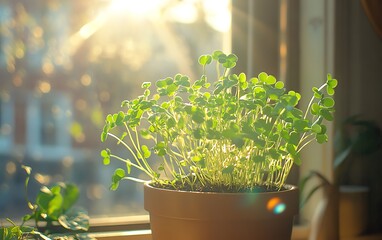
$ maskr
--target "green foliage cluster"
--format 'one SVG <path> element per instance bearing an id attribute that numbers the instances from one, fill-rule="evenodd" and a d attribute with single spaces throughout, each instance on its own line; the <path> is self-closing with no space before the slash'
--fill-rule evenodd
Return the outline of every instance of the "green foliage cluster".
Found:
<path id="1" fill-rule="evenodd" d="M 108 136 L 114 139 L 131 153 L 132 159 L 113 154 L 109 148 L 101 152 L 104 164 L 108 165 L 113 157 L 125 163 L 126 168 L 117 168 L 112 178 L 112 189 L 117 189 L 120 181 L 124 179 L 142 181 L 129 175 L 133 167 L 145 172 L 156 185 L 171 186 L 176 189 L 190 188 L 194 190 L 201 187 L 212 186 L 216 189 L 230 189 L 234 191 L 251 190 L 258 186 L 281 189 L 293 164 L 301 165 L 300 152 L 308 144 L 315 140 L 319 143 L 327 142 L 326 128 L 323 120 L 333 121 L 334 103 L 333 96 L 337 81 L 328 74 L 327 80 L 320 88 L 313 88 L 313 95 L 305 113 L 297 107 L 302 95 L 294 91 L 286 91 L 283 82 L 277 81 L 275 77 L 264 72 L 260 73 L 257 77 L 249 78 L 243 73 L 230 75 L 230 70 L 235 67 L 238 60 L 236 55 L 216 51 L 212 54 L 200 56 L 198 63 L 203 67 L 203 73 L 199 80 L 193 81 L 187 76 L 180 74 L 159 80 L 155 84 L 156 91 L 153 93 L 149 82 L 142 83 L 143 95 L 129 101 L 124 101 L 121 106 L 127 109 L 107 116 L 100 140 L 105 141 Z M 206 74 L 206 66 L 216 62 L 217 81 L 211 81 Z M 149 159 L 154 153 L 159 159 L 151 165 Z M 151 144 L 142 144 L 142 139 L 149 139 Z"/>
<path id="2" fill-rule="evenodd" d="M 6 240 L 29 239 L 56 239 L 55 237 L 61 235 L 49 232 L 56 222 L 70 233 L 64 234 L 65 237 L 70 236 L 71 239 L 90 239 L 85 235 L 76 234 L 88 230 L 89 226 L 89 218 L 86 211 L 81 208 L 73 206 L 78 201 L 79 194 L 79 190 L 77 186 L 73 184 L 63 183 L 57 183 L 57 184 L 49 188 L 45 186 L 42 187 L 36 198 L 34 203 L 30 202 L 27 196 L 27 204 L 32 213 L 23 216 L 21 225 L 17 225 L 12 220 L 8 219 L 7 220 L 12 226 L 0 228 L 0 240 Z M 31 171 L 31 168 L 27 166 L 22 166 L 28 175 L 25 181 L 25 191 L 27 192 Z M 41 223 L 45 223 L 46 232 L 42 233 L 38 229 L 41 225 Z M 33 219 L 35 227 L 30 226 L 25 224 Z"/>

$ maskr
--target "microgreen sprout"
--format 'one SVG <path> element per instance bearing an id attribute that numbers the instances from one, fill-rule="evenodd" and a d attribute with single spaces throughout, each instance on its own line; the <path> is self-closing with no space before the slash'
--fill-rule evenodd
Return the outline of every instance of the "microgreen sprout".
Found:
<path id="1" fill-rule="evenodd" d="M 107 116 L 101 136 L 102 142 L 111 137 L 130 152 L 131 160 L 113 153 L 107 148 L 101 152 L 105 166 L 109 164 L 111 159 L 116 159 L 125 163 L 125 167 L 116 169 L 112 179 L 111 189 L 117 190 L 120 180 L 144 181 L 131 176 L 132 168 L 142 171 L 156 185 L 168 186 L 175 189 L 222 189 L 232 191 L 243 191 L 252 190 L 258 186 L 281 189 L 293 165 L 301 165 L 300 151 L 312 142 L 325 143 L 328 139 L 324 120 L 333 121 L 334 105 L 333 94 L 338 82 L 329 74 L 325 83 L 318 88 L 313 88 L 313 95 L 305 112 L 297 108 L 302 95 L 294 91 L 286 91 L 284 83 L 263 71 L 256 77 L 249 78 L 243 73 L 231 75 L 230 70 L 235 67 L 238 60 L 236 55 L 215 51 L 212 55 L 202 55 L 198 61 L 204 71 L 201 77 L 193 82 L 188 76 L 180 74 L 156 81 L 154 91 L 149 81 L 142 84 L 143 94 L 134 99 L 121 103 L 124 110 Z M 216 63 L 217 80 L 213 81 L 206 74 L 206 69 L 211 63 Z"/>

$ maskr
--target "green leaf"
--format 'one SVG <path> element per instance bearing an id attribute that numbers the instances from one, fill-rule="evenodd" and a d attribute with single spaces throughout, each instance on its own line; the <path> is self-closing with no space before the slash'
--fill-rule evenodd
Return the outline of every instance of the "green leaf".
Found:
<path id="1" fill-rule="evenodd" d="M 258 79 L 262 82 L 266 82 L 268 75 L 267 73 L 263 72 L 262 72 L 258 75 Z"/>
<path id="2" fill-rule="evenodd" d="M 103 150 L 101 151 L 101 155 L 103 158 L 103 164 L 105 165 L 109 165 L 110 163 L 110 154 L 111 154 L 109 149 L 105 149 L 107 150 Z"/>
<path id="3" fill-rule="evenodd" d="M 142 88 L 146 89 L 150 87 L 151 86 L 151 82 L 143 82 L 141 86 Z"/>
<path id="4" fill-rule="evenodd" d="M 125 171 L 121 168 L 117 168 L 114 173 L 114 176 L 116 176 L 116 179 L 121 179 L 125 177 Z"/>
<path id="5" fill-rule="evenodd" d="M 113 115 L 109 114 L 108 114 L 106 118 L 106 122 L 110 123 L 114 123 Z"/>
<path id="6" fill-rule="evenodd" d="M 55 186 L 50 189 L 49 189 L 45 187 L 41 188 L 41 189 L 36 199 L 36 203 L 40 209 L 40 213 L 45 213 L 47 216 L 44 218 L 51 220 L 57 220 L 60 215 L 62 214 L 63 210 L 63 198 L 60 192 L 61 192 L 61 187 L 59 186 Z"/>
<path id="7" fill-rule="evenodd" d="M 190 159 L 194 162 L 199 162 L 203 160 L 202 156 L 196 155 L 197 156 L 194 156 Z"/>
<path id="8" fill-rule="evenodd" d="M 328 97 L 326 97 L 322 99 L 322 101 L 323 105 L 327 108 L 332 108 L 334 106 L 335 102 L 333 99 L 334 98 Z"/>
<path id="9" fill-rule="evenodd" d="M 193 131 L 193 135 L 195 138 L 196 139 L 202 139 L 203 137 L 203 135 L 204 131 L 200 128 L 198 128 Z"/>
<path id="10" fill-rule="evenodd" d="M 333 89 L 338 85 L 338 81 L 335 79 L 328 79 L 327 83 L 329 87 L 333 88 Z"/>
<path id="11" fill-rule="evenodd" d="M 167 86 L 167 83 L 166 79 L 160 79 L 162 80 L 157 80 L 156 83 L 155 83 L 158 88 L 163 88 Z"/>
<path id="12" fill-rule="evenodd" d="M 168 84 L 166 91 L 167 89 L 167 95 L 170 96 L 174 95 L 174 94 L 178 88 L 179 87 L 175 84 L 170 84 L 169 86 Z"/>
<path id="13" fill-rule="evenodd" d="M 252 159 L 255 163 L 260 163 L 265 162 L 266 159 L 265 156 L 261 156 L 257 155 L 255 156 L 253 156 Z"/>
<path id="14" fill-rule="evenodd" d="M 204 66 L 211 63 L 212 59 L 211 55 L 204 55 L 200 56 L 198 61 L 200 65 Z"/>
<path id="15" fill-rule="evenodd" d="M 238 58 L 236 55 L 231 53 L 231 55 L 230 53 L 227 57 L 227 61 L 233 62 L 237 62 Z"/>
<path id="16" fill-rule="evenodd" d="M 281 81 L 279 81 L 275 83 L 275 88 L 278 89 L 283 89 L 284 87 L 284 83 Z"/>
<path id="17" fill-rule="evenodd" d="M 246 82 L 246 77 L 245 73 L 240 73 L 238 77 L 239 82 L 242 83 Z"/>
<path id="18" fill-rule="evenodd" d="M 165 142 L 161 141 L 162 142 L 158 142 L 155 146 L 154 149 L 156 154 L 159 156 L 165 156 L 167 153 L 166 146 Z"/>
<path id="19" fill-rule="evenodd" d="M 318 99 L 321 99 L 323 96 L 322 92 L 318 90 L 318 88 L 317 87 L 313 87 L 312 90 L 314 94 L 314 97 Z"/>
<path id="20" fill-rule="evenodd" d="M 71 208 L 77 201 L 80 195 L 78 187 L 74 184 L 65 184 L 65 186 L 63 189 L 63 203 L 62 207 L 64 212 Z"/>
<path id="21" fill-rule="evenodd" d="M 292 144 L 287 144 L 287 148 L 286 148 L 289 153 L 293 156 L 296 156 L 297 154 L 297 149 L 296 145 Z"/>
<path id="22" fill-rule="evenodd" d="M 297 146 L 300 140 L 300 134 L 298 132 L 294 131 L 290 132 L 289 133 L 289 143 L 295 146 Z"/>
<path id="23" fill-rule="evenodd" d="M 224 63 L 223 62 L 223 66 L 228 69 L 233 68 L 236 66 L 236 62 L 232 62 L 228 61 Z"/>
<path id="24" fill-rule="evenodd" d="M 141 150 L 142 148 L 143 156 L 145 159 L 146 159 L 150 157 L 151 156 L 151 152 L 147 146 L 146 145 L 142 145 Z"/>
<path id="25" fill-rule="evenodd" d="M 222 173 L 225 174 L 232 174 L 234 170 L 235 167 L 233 165 L 229 165 L 228 167 L 223 168 Z"/>
<path id="26" fill-rule="evenodd" d="M 332 94 L 333 96 L 335 92 L 334 88 L 333 88 L 329 86 L 327 86 L 327 93 L 332 96 Z"/>
<path id="27" fill-rule="evenodd" d="M 250 82 L 255 85 L 256 84 L 259 82 L 259 79 L 255 77 L 254 77 L 250 79 Z"/>
<path id="28" fill-rule="evenodd" d="M 329 110 L 325 109 L 321 109 L 320 111 L 320 115 L 325 118 L 325 119 L 329 121 L 333 121 L 334 119 L 333 115 Z"/>
<path id="29" fill-rule="evenodd" d="M 320 125 L 318 124 L 314 124 L 312 127 L 312 131 L 315 133 L 321 133 L 322 129 Z"/>
<path id="30" fill-rule="evenodd" d="M 121 107 L 125 107 L 129 105 L 130 101 L 129 100 L 125 100 L 121 102 Z"/>
<path id="31" fill-rule="evenodd" d="M 68 212 L 58 218 L 58 221 L 64 228 L 69 229 L 75 231 L 81 230 L 86 232 L 89 228 L 89 217 L 86 210 L 76 207 L 75 208 L 71 208 Z"/>
<path id="32" fill-rule="evenodd" d="M 179 80 L 178 84 L 181 86 L 188 87 L 190 86 L 190 81 L 188 76 L 182 76 Z"/>
<path id="33" fill-rule="evenodd" d="M 273 148 L 269 150 L 269 154 L 271 158 L 276 160 L 281 158 L 281 154 L 276 150 L 278 149 Z"/>
<path id="34" fill-rule="evenodd" d="M 270 75 L 266 77 L 265 82 L 266 83 L 269 85 L 272 85 L 276 83 L 277 81 L 275 77 L 271 75 Z"/>
<path id="35" fill-rule="evenodd" d="M 223 64 L 227 62 L 227 55 L 222 53 L 222 54 L 219 55 L 217 61 L 221 64 Z"/>
<path id="36" fill-rule="evenodd" d="M 316 134 L 316 141 L 321 144 L 327 142 L 328 140 L 328 136 L 325 134 Z"/>
<path id="37" fill-rule="evenodd" d="M 124 169 L 120 168 L 117 168 L 114 173 L 112 177 L 112 184 L 110 188 L 112 190 L 116 190 L 119 186 L 119 182 L 124 178 L 126 174 Z"/>
<path id="38" fill-rule="evenodd" d="M 204 117 L 205 115 L 202 109 L 195 109 L 192 113 L 192 120 L 199 124 L 204 122 Z"/>
<path id="39" fill-rule="evenodd" d="M 222 51 L 216 50 L 218 51 L 214 51 L 212 55 L 212 57 L 214 60 L 218 60 L 221 55 L 225 55 L 224 54 Z"/>
<path id="40" fill-rule="evenodd" d="M 301 157 L 300 158 L 299 154 L 297 154 L 293 156 L 293 160 L 294 164 L 297 164 L 295 165 L 300 166 L 302 164 Z"/>
<path id="41" fill-rule="evenodd" d="M 151 93 L 152 92 L 148 89 L 145 89 L 144 94 L 145 97 L 148 97 Z"/>
<path id="42" fill-rule="evenodd" d="M 145 110 L 150 108 L 152 107 L 154 103 L 150 101 L 141 101 L 140 106 L 139 106 L 141 110 Z"/>
<path id="43" fill-rule="evenodd" d="M 143 129 L 139 131 L 140 136 L 145 139 L 149 139 L 152 138 L 152 135 L 151 135 L 149 130 L 145 129 Z"/>
<path id="44" fill-rule="evenodd" d="M 294 119 L 293 125 L 297 132 L 303 132 L 307 127 L 308 129 L 309 124 L 307 120 L 296 119 L 295 121 Z"/>
<path id="45" fill-rule="evenodd" d="M 320 111 L 321 108 L 318 103 L 313 103 L 311 106 L 311 114 L 316 115 L 318 115 Z"/>
<path id="46" fill-rule="evenodd" d="M 245 142 L 243 138 L 239 137 L 235 137 L 233 138 L 232 139 L 232 143 L 238 148 L 240 148 L 244 146 Z"/>

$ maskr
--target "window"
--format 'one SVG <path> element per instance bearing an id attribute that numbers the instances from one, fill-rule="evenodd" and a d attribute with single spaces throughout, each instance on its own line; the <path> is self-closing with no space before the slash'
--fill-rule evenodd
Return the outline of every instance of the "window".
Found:
<path id="1" fill-rule="evenodd" d="M 106 114 L 117 110 L 124 99 L 135 97 L 143 81 L 153 81 L 182 72 L 194 79 L 200 72 L 199 67 L 193 64 L 199 55 L 218 49 L 233 50 L 244 63 L 240 62 L 235 70 L 255 74 L 260 70 L 271 72 L 290 87 L 310 91 L 311 75 L 318 76 L 331 70 L 330 48 L 332 43 L 332 5 L 324 2 L 286 1 L 267 1 L 235 0 L 231 11 L 230 0 L 92 0 L 70 1 L 48 0 L 2 0 L 0 6 L 0 220 L 6 216 L 16 220 L 28 210 L 24 198 L 23 188 L 24 180 L 20 164 L 32 165 L 34 178 L 30 185 L 30 195 L 36 194 L 41 184 L 49 184 L 59 181 L 69 181 L 78 184 L 81 190 L 81 198 L 79 204 L 86 207 L 92 217 L 139 215 L 143 213 L 141 185 L 126 183 L 116 192 L 110 192 L 108 188 L 113 168 L 102 166 L 100 135 Z M 329 170 L 331 149 L 327 144 L 328 149 L 306 154 L 314 160 L 304 166 L 311 168 L 312 162 L 325 166 L 312 167 Z M 231 13 L 233 18 L 231 47 Z M 315 10 L 320 10 L 318 21 Z M 320 77 L 312 81 L 322 81 Z"/>
<path id="2" fill-rule="evenodd" d="M 231 13 L 229 0 L 143 0 L 139 1 L 121 0 L 88 0 L 74 1 L 44 0 L 5 0 L 0 2 L 0 112 L 0 219 L 7 217 L 18 220 L 27 210 L 23 189 L 24 174 L 19 165 L 24 164 L 32 167 L 33 178 L 30 184 L 29 194 L 34 196 L 42 184 L 47 185 L 60 181 L 75 182 L 81 188 L 81 198 L 79 204 L 87 208 L 91 217 L 114 216 L 112 217 L 144 214 L 142 198 L 142 186 L 134 183 L 126 183 L 116 192 L 109 191 L 108 187 L 111 181 L 112 169 L 102 165 L 100 137 L 105 116 L 119 108 L 121 101 L 135 96 L 143 81 L 154 81 L 181 72 L 195 79 L 202 69 L 193 64 L 199 55 L 219 49 L 230 50 Z"/>
<path id="3" fill-rule="evenodd" d="M 12 122 L 13 124 L 13 111 L 12 100 L 10 94 L 5 92 L 1 92 L 3 93 L 0 93 L 0 155 L 3 154 L 8 154 L 11 147 L 12 147 L 13 137 L 12 129 L 13 127 Z"/>
<path id="4" fill-rule="evenodd" d="M 56 91 L 40 95 L 35 94 L 28 92 L 25 99 L 26 113 L 25 117 L 26 122 L 26 134 L 27 140 L 26 145 L 27 155 L 29 156 L 34 160 L 45 161 L 54 160 L 59 161 L 67 157 L 82 159 L 79 155 L 75 156 L 75 149 L 71 146 L 70 125 L 72 121 L 71 106 L 69 96 L 61 92 Z M 21 112 L 21 109 L 16 110 Z"/>

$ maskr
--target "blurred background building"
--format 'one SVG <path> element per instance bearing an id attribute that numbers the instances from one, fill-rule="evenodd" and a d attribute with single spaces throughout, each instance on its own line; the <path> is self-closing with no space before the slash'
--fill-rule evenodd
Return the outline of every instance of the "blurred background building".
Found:
<path id="1" fill-rule="evenodd" d="M 119 110 L 122 100 L 136 97 L 143 81 L 153 81 L 182 72 L 194 78 L 201 73 L 196 61 L 200 55 L 228 47 L 231 18 L 229 1 L 175 1 L 171 0 L 149 1 L 111 0 L 71 0 L 67 1 L 51 0 L 0 0 L 0 218 L 24 215 L 27 209 L 24 188 L 25 175 L 20 167 L 22 163 L 32 167 L 34 178 L 30 185 L 29 194 L 34 195 L 39 190 L 40 184 L 49 185 L 58 181 L 75 182 L 81 189 L 80 205 L 87 207 L 90 215 L 134 215 L 143 213 L 141 185 L 128 184 L 111 195 L 108 189 L 113 169 L 102 166 L 100 136 L 106 114 Z"/>

